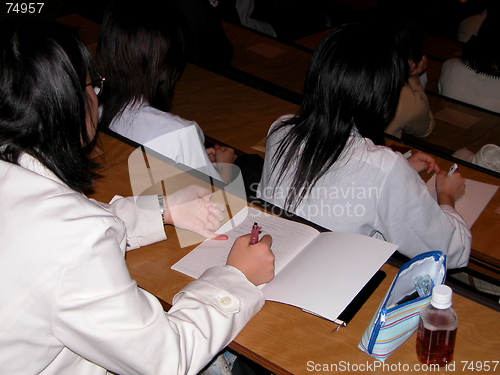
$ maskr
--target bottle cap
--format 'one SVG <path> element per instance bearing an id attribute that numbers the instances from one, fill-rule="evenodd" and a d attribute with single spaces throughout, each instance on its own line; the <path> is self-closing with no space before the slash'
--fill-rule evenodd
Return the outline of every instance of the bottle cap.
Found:
<path id="1" fill-rule="evenodd" d="M 432 292 L 431 301 L 430 300 L 431 305 L 438 309 L 444 309 L 449 308 L 452 304 L 452 289 L 445 285 L 438 285 L 433 288 Z"/>

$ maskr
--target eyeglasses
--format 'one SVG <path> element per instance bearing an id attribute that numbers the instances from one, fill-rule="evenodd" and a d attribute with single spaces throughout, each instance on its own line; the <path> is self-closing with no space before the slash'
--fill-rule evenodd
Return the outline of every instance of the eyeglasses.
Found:
<path id="1" fill-rule="evenodd" d="M 91 85 L 96 95 L 97 96 L 98 96 L 102 93 L 103 89 L 103 83 L 105 80 L 105 78 L 99 75 L 99 79 L 91 82 L 90 83 L 86 85 L 86 87 Z"/>

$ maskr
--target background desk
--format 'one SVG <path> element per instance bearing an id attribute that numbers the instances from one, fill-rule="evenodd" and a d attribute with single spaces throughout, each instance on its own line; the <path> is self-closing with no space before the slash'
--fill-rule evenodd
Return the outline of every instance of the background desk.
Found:
<path id="1" fill-rule="evenodd" d="M 184 118 L 198 122 L 204 133 L 209 136 L 247 153 L 255 152 L 252 147 L 266 137 L 269 128 L 274 121 L 282 115 L 296 112 L 299 106 L 283 99 L 255 89 L 244 84 L 190 64 L 189 63 L 176 87 L 171 112 Z"/>

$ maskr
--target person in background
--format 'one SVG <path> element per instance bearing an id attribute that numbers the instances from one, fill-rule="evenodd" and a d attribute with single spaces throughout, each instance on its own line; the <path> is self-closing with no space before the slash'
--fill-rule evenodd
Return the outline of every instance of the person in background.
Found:
<path id="1" fill-rule="evenodd" d="M 500 113 L 500 15 L 499 6 L 491 4 L 488 8 L 488 14 L 480 28 L 477 36 L 471 36 L 468 42 L 464 45 L 461 58 L 449 59 L 443 63 L 438 84 L 439 94 L 495 112 Z"/>
<path id="2" fill-rule="evenodd" d="M 462 21 L 460 23 L 457 29 L 457 41 L 464 43 L 467 43 L 472 35 L 477 36 L 478 31 L 487 15 L 487 9 L 483 9 L 483 10 L 466 18 Z"/>
<path id="3" fill-rule="evenodd" d="M 110 204 L 100 203 L 85 196 L 95 177 L 95 166 L 82 149 L 95 136 L 98 112 L 96 94 L 103 91 L 103 79 L 98 76 L 88 51 L 71 29 L 54 22 L 18 19 L 0 23 L 0 161 L 0 276 L 2 305 L 0 309 L 0 366 L 2 375 L 35 374 L 106 374 L 110 372 L 122 374 L 196 374 L 225 346 L 233 339 L 264 303 L 264 297 L 256 285 L 270 281 L 274 275 L 274 257 L 270 249 L 271 238 L 266 236 L 256 245 L 249 246 L 249 235 L 236 239 L 225 266 L 210 268 L 196 281 L 189 284 L 174 297 L 172 308 L 166 314 L 157 298 L 138 287 L 129 274 L 124 258 L 125 252 L 166 238 L 163 224 L 173 224 L 211 238 L 222 239 L 212 232 L 219 228 L 222 218 L 221 203 L 210 201 L 210 191 L 196 186 L 187 187 L 168 196 L 115 197 Z"/>
<path id="4" fill-rule="evenodd" d="M 433 116 L 424 87 L 421 82 L 421 76 L 426 73 L 427 65 L 427 57 L 422 53 L 423 45 L 423 36 L 414 20 L 392 20 L 383 23 L 388 29 L 389 37 L 394 41 L 402 59 L 404 60 L 406 69 L 404 81 L 401 91 L 395 116 L 384 131 L 401 139 L 403 133 L 418 137 L 426 137 L 431 133 L 435 126 L 435 122 Z"/>
<path id="5" fill-rule="evenodd" d="M 99 121 L 100 126 L 111 130 L 139 144 L 144 145 L 176 162 L 198 170 L 223 182 L 230 182 L 231 165 L 237 157 L 231 147 L 221 147 L 207 151 L 204 145 L 204 134 L 196 122 L 184 119 L 169 112 L 175 84 L 182 72 L 185 65 L 185 41 L 180 22 L 182 15 L 176 7 L 168 1 L 160 3 L 147 1 L 137 8 L 135 1 L 115 1 L 106 9 L 99 31 L 96 58 L 100 74 L 106 78 L 106 91 L 100 96 L 99 101 L 102 109 Z"/>
<path id="6" fill-rule="evenodd" d="M 230 5 L 226 3 L 226 0 L 221 0 L 221 4 L 215 0 L 163 0 L 170 1 L 175 4 L 185 18 L 185 22 L 183 22 L 183 32 L 186 38 L 187 54 L 188 61 L 212 70 L 219 70 L 228 67 L 232 60 L 234 49 L 227 37 L 222 26 L 220 11 L 224 14 L 229 11 Z"/>
<path id="7" fill-rule="evenodd" d="M 333 31 L 322 40 L 313 54 L 305 80 L 303 101 L 299 113 L 279 118 L 270 128 L 267 141 L 264 168 L 259 188 L 259 197 L 333 231 L 356 233 L 380 238 L 399 246 L 398 251 L 409 258 L 426 251 L 439 250 L 446 254 L 449 269 L 467 265 L 471 248 L 471 233 L 463 219 L 454 209 L 454 204 L 464 193 L 464 178 L 458 173 L 449 176 L 437 166 L 433 158 L 421 152 L 414 154 L 407 160 L 400 154 L 384 146 L 384 128 L 395 112 L 403 83 L 408 70 L 396 47 L 371 29 L 355 24 L 347 24 Z M 432 198 L 418 172 L 437 173 L 437 202 Z"/>

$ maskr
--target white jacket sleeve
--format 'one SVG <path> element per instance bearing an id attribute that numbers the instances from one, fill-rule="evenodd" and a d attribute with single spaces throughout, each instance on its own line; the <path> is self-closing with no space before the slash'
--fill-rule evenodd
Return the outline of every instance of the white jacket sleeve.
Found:
<path id="1" fill-rule="evenodd" d="M 452 269 L 467 266 L 471 248 L 471 232 L 459 214 L 450 206 L 439 206 L 429 193 L 425 184 L 418 174 L 410 167 L 404 158 L 400 155 L 400 160 L 396 163 L 388 175 L 379 200 L 379 210 L 380 216 L 379 227 L 374 228 L 382 233 L 387 241 L 400 245 L 398 251 L 410 258 L 424 252 L 438 250 L 447 255 L 447 267 Z"/>
<path id="2" fill-rule="evenodd" d="M 61 273 L 53 315 L 53 335 L 68 348 L 82 357 L 108 370 L 121 374 L 196 374 L 223 348 L 228 344 L 263 305 L 264 299 L 261 291 L 248 281 L 240 271 L 228 266 L 209 269 L 197 280 L 188 285 L 175 297 L 172 309 L 166 315 L 157 298 L 137 287 L 136 283 L 130 276 L 123 258 L 125 231 L 121 222 L 111 217 L 103 217 L 81 243 L 82 251 L 73 252 L 67 266 Z"/>
<path id="3" fill-rule="evenodd" d="M 467 266 L 469 260 L 471 248 L 472 236 L 471 232 L 461 215 L 452 207 L 448 205 L 440 205 L 440 207 L 455 228 L 448 252 L 447 257 L 447 263 L 454 265 L 458 268 Z"/>
<path id="4" fill-rule="evenodd" d="M 94 200 L 92 200 L 116 216 L 124 223 L 127 230 L 127 251 L 167 239 L 165 233 L 163 226 L 158 199 L 157 195 L 147 195 L 149 196 L 131 197 L 127 197 L 115 196 L 108 205 Z"/>

